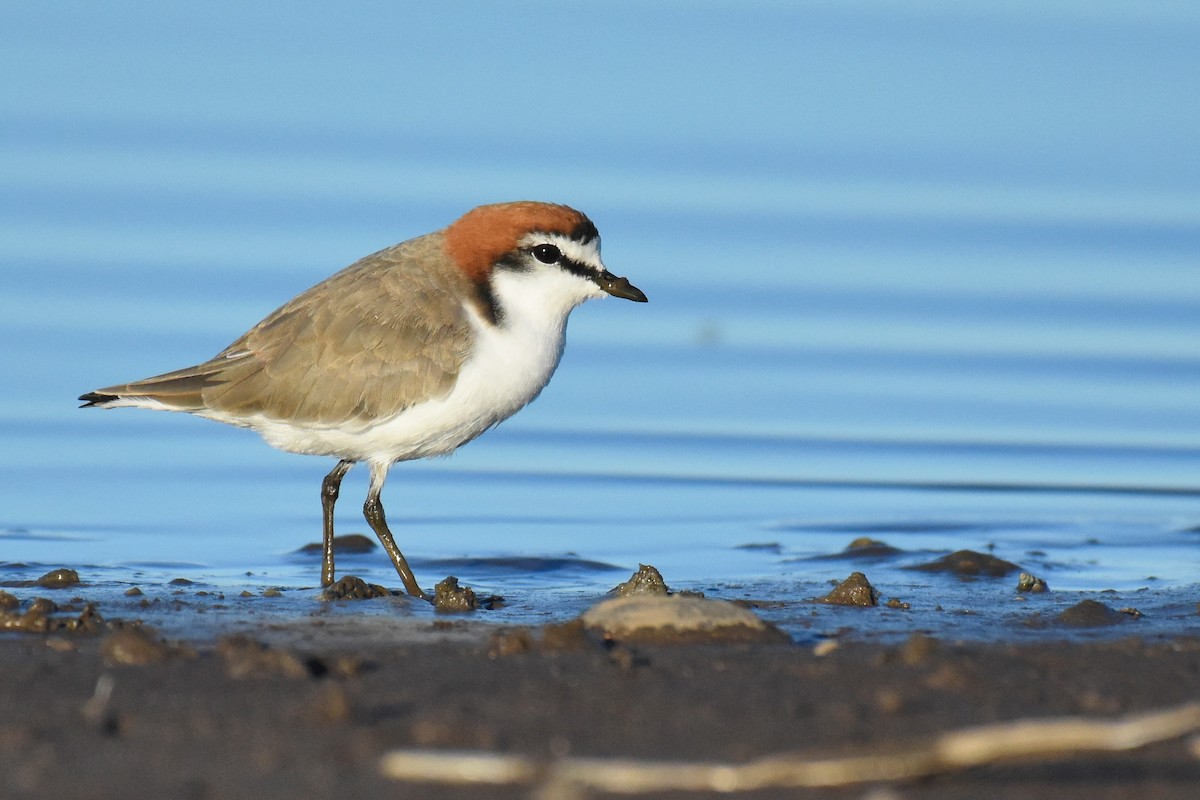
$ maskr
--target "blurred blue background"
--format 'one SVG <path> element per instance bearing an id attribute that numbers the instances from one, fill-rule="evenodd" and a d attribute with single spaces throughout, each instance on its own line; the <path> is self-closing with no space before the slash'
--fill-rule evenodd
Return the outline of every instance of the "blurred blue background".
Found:
<path id="1" fill-rule="evenodd" d="M 1168 550 L 1200 516 L 1200 6 L 1186 2 L 810 2 L 235 3 L 7 2 L 0 9 L 0 448 L 0 560 L 278 565 L 279 555 L 319 535 L 318 483 L 331 464 L 272 451 L 251 434 L 179 415 L 75 410 L 78 393 L 205 360 L 286 299 L 368 252 L 442 226 L 478 203 L 527 198 L 574 204 L 599 224 L 607 264 L 648 293 L 651 304 L 593 303 L 575 312 L 560 372 L 537 403 L 449 460 L 397 466 L 384 496 L 404 550 L 421 556 L 570 551 L 622 564 L 655 558 L 685 578 L 777 568 L 762 560 L 738 566 L 716 553 L 799 526 L 784 548 L 804 552 L 828 529 L 943 530 L 948 521 L 992 539 L 1051 546 L 1105 534 L 1146 545 L 1147 560 L 1194 573 L 1197 557 Z M 343 495 L 342 530 L 356 529 L 364 476 L 352 471 Z"/>

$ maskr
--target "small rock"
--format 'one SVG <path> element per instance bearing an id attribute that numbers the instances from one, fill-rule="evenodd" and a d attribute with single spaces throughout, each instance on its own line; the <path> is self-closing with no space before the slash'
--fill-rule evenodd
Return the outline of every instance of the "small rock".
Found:
<path id="1" fill-rule="evenodd" d="M 68 631 L 73 633 L 92 634 L 98 633 L 103 629 L 105 622 L 92 603 L 87 603 L 77 618 L 62 620 L 59 629 Z"/>
<path id="2" fill-rule="evenodd" d="M 931 562 L 911 567 L 909 569 L 931 572 L 947 572 L 965 576 L 977 576 L 1002 577 L 1021 568 L 1017 565 L 990 555 L 968 550 L 960 550 Z"/>
<path id="3" fill-rule="evenodd" d="M 351 719 L 352 711 L 352 703 L 343 686 L 335 683 L 324 683 L 321 687 L 312 701 L 309 711 L 309 717 L 320 724 L 339 724 L 347 722 Z"/>
<path id="4" fill-rule="evenodd" d="M 753 613 L 730 602 L 683 595 L 636 595 L 605 600 L 586 611 L 579 619 L 586 628 L 599 632 L 606 640 L 630 640 L 660 642 L 785 641 L 789 638 L 776 627 L 767 623 Z"/>
<path id="5" fill-rule="evenodd" d="M 345 576 L 323 591 L 322 598 L 328 600 L 356 600 L 392 596 L 392 592 L 384 586 L 373 584 L 369 584 L 355 576 Z M 270 594 L 271 589 L 263 592 L 263 597 L 281 596 L 277 589 L 274 595 Z"/>
<path id="6" fill-rule="evenodd" d="M 665 596 L 670 594 L 670 590 L 667 586 L 660 572 L 655 567 L 648 565 L 639 565 L 638 570 L 626 581 L 609 590 L 608 595 L 618 597 L 626 597 L 643 595 Z"/>
<path id="7" fill-rule="evenodd" d="M 377 546 L 376 542 L 362 534 L 349 534 L 334 537 L 333 544 L 335 554 L 359 554 L 372 552 Z M 313 542 L 303 546 L 295 552 L 308 555 L 315 554 L 323 554 L 323 542 Z"/>
<path id="8" fill-rule="evenodd" d="M 820 602 L 831 604 L 855 606 L 876 606 L 878 602 L 878 592 L 869 582 L 865 575 L 860 572 L 854 572 L 844 581 L 839 584 L 828 594 L 820 599 Z"/>
<path id="9" fill-rule="evenodd" d="M 100 653 L 105 662 L 111 665 L 143 665 L 163 661 L 171 655 L 171 648 L 147 629 L 141 626 L 131 626 L 110 634 L 101 641 L 99 647 Z"/>
<path id="10" fill-rule="evenodd" d="M 434 606 L 436 611 L 442 613 L 462 613 L 476 610 L 481 606 L 472 588 L 460 586 L 456 577 L 449 576 L 435 586 Z"/>
<path id="11" fill-rule="evenodd" d="M 931 660 L 938 651 L 940 646 L 937 640 L 917 631 L 911 635 L 899 649 L 899 654 L 903 663 L 912 666 L 918 665 Z"/>
<path id="12" fill-rule="evenodd" d="M 819 657 L 827 656 L 840 648 L 840 643 L 837 639 L 831 638 L 820 640 L 812 649 L 813 655 Z"/>
<path id="13" fill-rule="evenodd" d="M 124 592 L 124 595 L 132 597 L 135 596 L 141 596 L 145 593 L 138 587 L 135 586 L 128 589 Z"/>
<path id="14" fill-rule="evenodd" d="M 788 561 L 876 561 L 890 559 L 902 553 L 900 549 L 892 546 L 883 541 L 864 536 L 853 540 L 841 551 L 794 559 Z"/>
<path id="15" fill-rule="evenodd" d="M 59 606 L 48 598 L 34 598 L 22 614 L 18 606 L 0 607 L 0 630 L 29 633 L 40 633 L 63 632 L 84 634 L 97 633 L 103 626 L 104 622 L 91 603 L 87 603 L 77 617 L 71 618 L 55 615 L 60 613 Z"/>
<path id="16" fill-rule="evenodd" d="M 43 633 L 49 631 L 50 617 L 45 613 L 32 608 L 23 613 L 19 613 L 19 608 L 6 609 L 0 609 L 0 631 L 13 631 L 31 633 Z"/>
<path id="17" fill-rule="evenodd" d="M 492 634 L 487 649 L 488 656 L 493 659 L 506 656 L 520 655 L 532 652 L 549 652 L 576 651 L 593 649 L 604 644 L 600 638 L 589 636 L 582 620 L 577 618 L 563 623 L 549 623 L 534 629 L 523 627 L 504 628 Z"/>
<path id="18" fill-rule="evenodd" d="M 1016 592 L 1022 592 L 1039 593 L 1048 591 L 1048 586 L 1046 581 L 1027 572 L 1022 572 L 1018 577 Z"/>
<path id="19" fill-rule="evenodd" d="M 486 651 L 490 659 L 526 654 L 534 650 L 535 642 L 530 629 L 522 627 L 507 629 L 502 629 L 491 634 Z"/>
<path id="20" fill-rule="evenodd" d="M 578 618 L 562 623 L 552 623 L 542 626 L 538 649 L 545 651 L 561 651 L 584 650 L 596 645 L 594 640 L 588 637 L 586 629 L 582 620 Z"/>
<path id="21" fill-rule="evenodd" d="M 63 568 L 50 571 L 35 580 L 35 584 L 43 588 L 58 589 L 76 585 L 80 583 L 80 579 L 77 571 L 70 569 Z"/>
<path id="22" fill-rule="evenodd" d="M 899 554 L 901 550 L 888 544 L 883 541 L 864 536 L 855 539 L 848 544 L 841 555 L 857 558 L 882 558 Z"/>
<path id="23" fill-rule="evenodd" d="M 44 615 L 53 614 L 59 610 L 58 606 L 53 600 L 43 597 L 33 599 L 30 604 L 27 610 L 27 614 L 31 612 Z"/>
<path id="24" fill-rule="evenodd" d="M 1109 626 L 1121 623 L 1126 619 L 1125 615 L 1100 602 L 1089 599 L 1085 599 L 1060 613 L 1057 618 L 1061 623 L 1074 627 L 1096 627 Z"/>
<path id="25" fill-rule="evenodd" d="M 734 546 L 735 549 L 751 551 L 757 551 L 773 553 L 777 554 L 782 552 L 782 547 L 780 543 L 776 542 L 750 542 Z"/>
<path id="26" fill-rule="evenodd" d="M 247 636 L 238 634 L 223 637 L 217 642 L 216 652 L 224 661 L 227 674 L 236 679 L 259 677 L 281 676 L 291 678 L 307 678 L 313 674 L 308 665 L 295 654 L 289 651 L 273 649 Z"/>

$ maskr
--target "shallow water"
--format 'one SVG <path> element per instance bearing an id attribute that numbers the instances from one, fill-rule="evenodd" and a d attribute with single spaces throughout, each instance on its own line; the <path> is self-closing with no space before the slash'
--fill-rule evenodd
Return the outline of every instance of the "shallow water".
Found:
<path id="1" fill-rule="evenodd" d="M 337 25 L 305 25 L 305 12 L 269 20 L 246 8 L 105 10 L 4 9 L 0 71 L 10 106 L 0 133 L 0 364 L 9 389 L 0 396 L 0 581 L 29 580 L 51 567 L 75 566 L 98 594 L 185 578 L 227 594 L 276 585 L 309 603 L 319 564 L 293 552 L 319 535 L 318 487 L 331 463 L 274 452 L 246 432 L 176 415 L 75 410 L 78 393 L 196 362 L 216 352 L 277 304 L 367 252 L 442 225 L 476 203 L 530 195 L 582 206 L 604 232 L 606 262 L 649 294 L 648 306 L 607 300 L 575 312 L 560 372 L 533 406 L 447 460 L 397 465 L 384 497 L 401 545 L 426 583 L 450 574 L 511 601 L 494 619 L 537 619 L 540 595 L 582 606 L 642 563 L 658 565 L 672 586 L 798 603 L 861 567 L 885 595 L 912 602 L 914 613 L 882 612 L 874 621 L 986 636 L 1012 627 L 950 625 L 927 608 L 990 607 L 997 615 L 1113 589 L 1115 606 L 1185 607 L 1200 595 L 1200 163 L 1194 147 L 1198 17 L 1188 4 L 1139 11 L 1023 5 L 886 9 L 867 3 L 812 8 L 705 4 L 682 20 L 662 9 L 611 8 L 585 21 L 536 3 L 529 10 L 584 27 L 571 76 L 548 73 L 537 60 L 488 58 L 508 17 L 428 9 L 418 21 L 356 6 Z M 901 569 L 955 549 L 988 550 L 1044 577 L 1055 593 L 1020 602 L 1009 578 L 963 583 Z M 863 565 L 823 559 L 865 534 L 904 550 L 897 560 Z M 343 488 L 339 532 L 365 531 L 358 509 L 366 478 L 354 470 Z M 385 556 L 346 557 L 341 569 L 394 585 Z M 516 113 L 503 83 L 540 87 L 529 110 Z M 480 52 L 464 61 L 426 44 L 450 35 Z M 864 617 L 817 608 L 819 634 Z M 777 613 L 797 636 L 815 635 L 795 604 Z M 1200 618 L 1164 610 L 1172 625 L 1196 629 Z"/>

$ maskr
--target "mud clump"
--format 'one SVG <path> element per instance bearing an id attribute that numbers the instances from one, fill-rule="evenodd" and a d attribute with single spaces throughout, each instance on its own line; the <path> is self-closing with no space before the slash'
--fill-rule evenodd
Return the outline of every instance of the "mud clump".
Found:
<path id="1" fill-rule="evenodd" d="M 1073 627 L 1100 627 L 1116 625 L 1126 620 L 1126 615 L 1098 601 L 1086 599 L 1068 608 L 1059 614 L 1056 619 L 1063 624 Z"/>
<path id="2" fill-rule="evenodd" d="M 582 620 L 578 618 L 562 623 L 550 623 L 535 629 L 520 627 L 500 630 L 492 634 L 489 640 L 487 650 L 488 657 L 492 659 L 535 652 L 550 652 L 579 651 L 592 649 L 603 643 L 602 639 L 590 635 Z"/>
<path id="3" fill-rule="evenodd" d="M 890 545 L 883 541 L 864 536 L 852 540 L 841 553 L 822 557 L 826 558 L 859 559 L 880 559 L 893 557 L 901 553 L 900 549 Z"/>
<path id="4" fill-rule="evenodd" d="M 7 593 L 0 592 L 4 597 L 0 599 L 0 631 L 4 631 L 45 634 L 61 632 L 83 634 L 94 634 L 103 629 L 105 623 L 93 604 L 85 604 L 82 610 L 75 616 L 69 616 L 70 610 L 61 608 L 53 601 L 47 598 L 36 598 L 22 611 L 16 598 Z"/>
<path id="5" fill-rule="evenodd" d="M 843 556 L 858 558 L 879 558 L 895 556 L 903 551 L 882 541 L 863 536 L 855 539 L 849 543 L 843 552 Z"/>
<path id="6" fill-rule="evenodd" d="M 532 631 L 524 626 L 511 629 L 502 629 L 491 634 L 486 650 L 487 654 L 490 659 L 526 654 L 534 651 L 537 647 L 537 641 Z"/>
<path id="7" fill-rule="evenodd" d="M 605 600 L 585 612 L 580 619 L 586 631 L 609 641 L 630 641 L 658 643 L 759 642 L 788 641 L 787 635 L 748 610 L 730 602 L 687 595 L 635 595 Z"/>
<path id="8" fill-rule="evenodd" d="M 440 613 L 461 613 L 474 611 L 481 607 L 479 599 L 470 587 L 460 586 L 457 577 L 449 576 L 435 586 L 434 603 L 435 610 Z"/>
<path id="9" fill-rule="evenodd" d="M 943 572 L 966 576 L 1002 577 L 1022 569 L 1017 565 L 990 555 L 968 550 L 960 550 L 928 563 L 909 567 L 910 569 L 928 572 Z"/>
<path id="10" fill-rule="evenodd" d="M 100 644 L 100 654 L 106 664 L 113 665 L 129 665 L 138 666 L 160 662 L 190 652 L 184 649 L 170 645 L 157 636 L 152 630 L 140 625 L 133 625 L 116 631 L 105 637 Z"/>
<path id="11" fill-rule="evenodd" d="M 869 582 L 865 575 L 860 572 L 855 572 L 835 587 L 830 593 L 818 599 L 819 601 L 828 604 L 869 607 L 878 605 L 879 593 Z"/>
<path id="12" fill-rule="evenodd" d="M 436 612 L 449 614 L 471 612 L 481 609 L 492 610 L 503 607 L 505 601 L 503 597 L 498 595 L 477 595 L 475 591 L 469 587 L 460 585 L 457 578 L 453 576 L 449 576 L 435 586 L 434 595 L 431 601 Z"/>
<path id="13" fill-rule="evenodd" d="M 332 671 L 323 661 L 314 658 L 306 659 L 289 650 L 272 648 L 245 635 L 239 634 L 222 637 L 217 643 L 216 653 L 223 660 L 227 675 L 235 679 L 278 677 L 302 679 L 327 675 Z"/>
<path id="14" fill-rule="evenodd" d="M 51 615 L 57 610 L 57 605 L 47 598 L 36 598 L 22 613 L 19 602 L 12 594 L 5 593 L 0 610 L 0 630 L 33 633 L 44 633 L 49 632 L 52 621 Z"/>
<path id="15" fill-rule="evenodd" d="M 613 597 L 650 596 L 665 596 L 670 595 L 671 591 L 665 582 L 660 572 L 654 566 L 640 564 L 638 569 L 629 579 L 610 590 L 607 594 Z"/>
<path id="16" fill-rule="evenodd" d="M 544 651 L 566 651 L 586 649 L 593 644 L 593 640 L 588 637 L 586 628 L 581 618 L 564 622 L 544 625 L 541 630 L 540 649 Z"/>
<path id="17" fill-rule="evenodd" d="M 913 634 L 900 646 L 898 651 L 901 662 L 910 666 L 916 666 L 930 662 L 939 654 L 941 646 L 938 640 L 919 632 Z"/>
<path id="18" fill-rule="evenodd" d="M 1018 577 L 1016 591 L 1023 593 L 1042 593 L 1050 590 L 1046 581 L 1027 572 L 1022 572 Z"/>
<path id="19" fill-rule="evenodd" d="M 336 554 L 362 554 L 372 552 L 377 546 L 376 542 L 362 534 L 349 534 L 333 537 L 333 549 Z M 323 553 L 323 542 L 311 542 L 294 551 L 299 554 L 310 555 Z"/>
<path id="20" fill-rule="evenodd" d="M 329 600 L 358 600 L 392 596 L 393 592 L 382 585 L 370 584 L 355 576 L 345 576 L 337 581 L 322 592 L 322 599 Z M 264 597 L 268 595 L 264 591 Z"/>
<path id="21" fill-rule="evenodd" d="M 81 582 L 78 572 L 72 569 L 60 568 L 49 572 L 41 576 L 34 581 L 34 584 L 42 588 L 57 589 L 65 588 L 77 585 Z"/>

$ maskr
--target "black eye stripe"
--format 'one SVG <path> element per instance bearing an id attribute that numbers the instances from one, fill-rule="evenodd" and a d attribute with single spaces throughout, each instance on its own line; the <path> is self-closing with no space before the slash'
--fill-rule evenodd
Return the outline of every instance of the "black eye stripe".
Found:
<path id="1" fill-rule="evenodd" d="M 582 277 L 589 278 L 597 273 L 595 268 L 570 258 L 563 254 L 560 248 L 552 244 L 544 243 L 534 246 L 530 251 L 536 260 L 548 265 L 556 265 L 568 272 Z"/>
<path id="2" fill-rule="evenodd" d="M 515 272 L 526 272 L 533 268 L 533 261 L 548 265 L 556 266 L 567 272 L 592 280 L 599 272 L 598 268 L 590 264 L 572 259 L 564 254 L 558 246 L 545 242 L 527 248 L 515 251 L 502 258 L 495 266 L 499 269 Z"/>
<path id="3" fill-rule="evenodd" d="M 590 278 L 596 274 L 596 270 L 593 268 L 580 262 L 564 257 L 557 264 L 566 271 L 585 278 Z"/>

